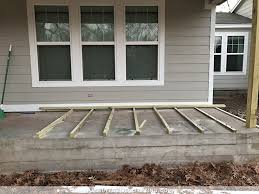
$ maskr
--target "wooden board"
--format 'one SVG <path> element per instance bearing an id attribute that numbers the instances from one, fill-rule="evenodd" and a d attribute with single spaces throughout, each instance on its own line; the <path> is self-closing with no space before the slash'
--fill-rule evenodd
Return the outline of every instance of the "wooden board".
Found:
<path id="1" fill-rule="evenodd" d="M 255 128 L 257 123 L 257 117 L 258 97 L 259 76 L 259 15 L 258 13 L 259 9 L 259 5 L 258 0 L 254 0 L 253 3 L 253 24 L 252 31 L 251 52 L 250 66 L 249 77 L 248 91 L 247 104 L 247 117 L 246 126 L 249 128 Z"/>

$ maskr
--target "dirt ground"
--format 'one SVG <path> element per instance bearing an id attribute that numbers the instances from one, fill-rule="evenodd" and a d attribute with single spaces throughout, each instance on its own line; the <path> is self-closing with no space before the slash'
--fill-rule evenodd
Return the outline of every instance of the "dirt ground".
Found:
<path id="1" fill-rule="evenodd" d="M 121 186 L 259 186 L 259 163 L 240 165 L 229 163 L 221 163 L 217 164 L 207 163 L 202 164 L 196 163 L 195 164 L 177 167 L 173 169 L 167 169 L 153 164 L 149 165 L 147 164 L 140 168 L 135 168 L 128 166 L 124 166 L 122 169 L 112 172 L 89 171 L 83 172 L 60 172 L 48 174 L 41 173 L 37 171 L 29 171 L 22 174 L 4 175 L 0 175 L 0 186 L 58 186 L 62 185 L 67 186 L 91 186 L 98 185 Z"/>
<path id="2" fill-rule="evenodd" d="M 98 185 L 121 186 L 259 186 L 259 163 L 254 162 L 252 163 L 240 165 L 232 163 L 220 163 L 216 164 L 210 163 L 196 163 L 178 167 L 171 169 L 164 168 L 160 166 L 152 164 L 147 164 L 140 168 L 136 168 L 128 166 L 124 166 L 121 170 L 106 172 L 108 171 L 98 171 L 72 172 L 42 173 L 36 170 L 28 171 L 22 174 L 0 175 L 0 186 L 70 186 L 89 186 Z M 215 103 L 223 103 L 227 105 L 226 110 L 245 119 L 246 101 L 246 94 L 236 94 L 225 98 L 220 98 L 215 100 Z"/>
<path id="3" fill-rule="evenodd" d="M 214 103 L 217 104 L 221 104 L 221 103 L 226 105 L 226 108 L 223 108 L 227 111 L 244 119 L 246 119 L 246 112 L 247 94 L 245 93 L 227 93 L 226 97 L 218 97 L 214 98 Z M 257 116 L 259 119 L 259 113 L 258 111 Z"/>

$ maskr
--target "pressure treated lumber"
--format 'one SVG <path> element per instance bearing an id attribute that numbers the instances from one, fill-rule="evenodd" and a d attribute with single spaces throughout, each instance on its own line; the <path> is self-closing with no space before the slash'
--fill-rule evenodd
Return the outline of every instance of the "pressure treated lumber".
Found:
<path id="1" fill-rule="evenodd" d="M 247 107 L 247 119 L 246 124 L 247 128 L 255 128 L 257 123 L 257 117 L 258 97 L 259 76 L 259 16 L 258 12 L 259 10 L 259 4 L 258 0 L 254 0 L 253 3 L 253 18 L 252 33 L 251 50 L 250 48 L 251 56 L 249 69 L 249 82 L 248 86 Z"/>
<path id="2" fill-rule="evenodd" d="M 111 108 L 120 109 L 130 109 L 134 107 L 134 108 L 143 109 L 153 109 L 153 107 L 160 108 L 192 108 L 196 107 L 203 108 L 216 108 L 214 107 L 224 108 L 227 106 L 223 104 L 218 104 L 206 105 L 202 104 L 200 105 L 196 104 L 190 105 L 169 105 L 171 104 L 165 105 L 144 105 L 139 104 L 141 105 L 130 105 L 124 106 L 120 105 L 112 106 L 74 106 L 68 107 L 70 106 L 64 107 L 40 107 L 39 109 L 43 111 L 55 112 L 62 111 L 67 111 L 71 109 L 76 110 L 89 110 L 93 109 L 98 110 L 103 110 Z"/>
<path id="3" fill-rule="evenodd" d="M 221 125 L 232 132 L 235 132 L 233 133 L 237 132 L 237 130 L 231 126 L 223 122 L 216 118 L 204 111 L 196 107 L 195 109 L 204 115 L 220 124 Z"/>
<path id="4" fill-rule="evenodd" d="M 155 107 L 153 107 L 153 109 L 160 120 L 164 126 L 167 130 L 168 135 L 169 134 L 172 134 L 173 133 L 173 129 L 171 128 L 170 127 L 167 122 L 159 112 L 157 108 Z"/>
<path id="5" fill-rule="evenodd" d="M 36 134 L 37 137 L 41 139 L 45 137 L 47 133 L 51 131 L 55 126 L 61 123 L 69 116 L 73 113 L 73 109 L 70 110 L 66 113 L 51 123 L 47 126 L 37 133 Z"/>
<path id="6" fill-rule="evenodd" d="M 133 112 L 135 127 L 136 131 L 135 135 L 140 135 L 141 131 L 141 128 L 143 128 L 146 122 L 146 120 L 143 121 L 141 125 L 139 125 L 139 123 L 137 115 L 136 108 L 133 108 Z"/>
<path id="7" fill-rule="evenodd" d="M 239 117 L 235 115 L 220 108 L 214 108 L 217 110 L 226 114 L 239 120 L 243 122 L 246 122 L 246 120 Z"/>
<path id="8" fill-rule="evenodd" d="M 103 131 L 103 136 L 107 136 L 108 132 L 109 132 L 111 123 L 114 115 L 115 109 L 116 108 L 112 108 L 111 112 L 110 113 L 109 117 L 106 123 L 105 127 Z"/>
<path id="9" fill-rule="evenodd" d="M 76 136 L 76 135 L 80 129 L 84 126 L 86 121 L 89 116 L 93 113 L 94 109 L 91 109 L 86 115 L 80 122 L 70 133 L 70 138 L 75 138 Z"/>
<path id="10" fill-rule="evenodd" d="M 217 110 L 230 116 L 243 122 L 246 123 L 246 120 L 229 112 L 226 111 L 220 108 L 214 108 Z M 259 125 L 256 125 L 256 128 L 259 128 Z"/>
<path id="11" fill-rule="evenodd" d="M 200 126 L 197 124 L 185 114 L 178 109 L 179 108 L 174 108 L 174 110 L 178 113 L 192 125 L 201 133 L 204 133 L 205 130 Z"/>

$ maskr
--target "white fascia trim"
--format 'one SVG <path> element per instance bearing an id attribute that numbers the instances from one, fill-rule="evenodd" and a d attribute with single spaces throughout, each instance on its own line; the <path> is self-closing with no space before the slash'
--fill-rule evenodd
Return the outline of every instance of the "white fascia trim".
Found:
<path id="1" fill-rule="evenodd" d="M 214 80 L 214 53 L 215 35 L 215 31 L 216 13 L 216 6 L 214 6 L 211 10 L 211 24 L 210 41 L 210 57 L 209 74 L 209 84 L 208 99 L 208 103 L 213 103 L 213 98 Z"/>
<path id="2" fill-rule="evenodd" d="M 235 12 L 235 11 L 240 4 L 243 0 L 239 0 L 233 8 L 232 7 L 231 13 Z"/>
<path id="3" fill-rule="evenodd" d="M 216 24 L 216 29 L 229 29 L 244 28 L 252 28 L 252 24 Z"/>
<path id="4" fill-rule="evenodd" d="M 140 106 L 180 106 L 191 105 L 195 106 L 202 105 L 212 105 L 212 103 L 206 102 L 145 102 L 131 102 L 133 103 L 128 102 L 126 103 L 93 103 L 73 104 L 25 104 L 7 105 L 3 105 L 3 110 L 6 112 L 36 112 L 41 111 L 39 107 L 97 107 L 95 108 L 102 107 L 126 107 L 131 106 L 129 107 Z"/>

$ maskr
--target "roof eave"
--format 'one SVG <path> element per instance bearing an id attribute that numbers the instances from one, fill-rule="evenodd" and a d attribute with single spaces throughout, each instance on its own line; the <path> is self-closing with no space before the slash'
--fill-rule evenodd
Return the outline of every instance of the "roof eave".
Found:
<path id="1" fill-rule="evenodd" d="M 219 5 L 225 2 L 227 0 L 210 0 L 211 5 L 212 4 Z"/>

